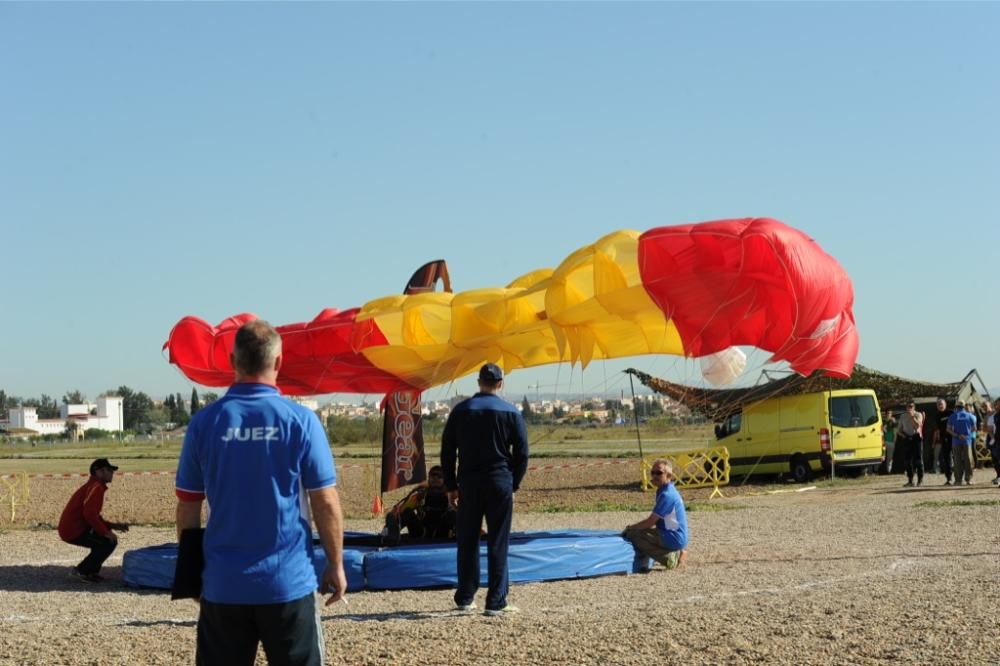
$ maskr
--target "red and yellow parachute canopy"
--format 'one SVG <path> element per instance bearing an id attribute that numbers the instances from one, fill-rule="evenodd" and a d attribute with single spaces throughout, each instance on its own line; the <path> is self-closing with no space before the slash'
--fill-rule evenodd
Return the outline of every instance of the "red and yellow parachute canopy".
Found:
<path id="1" fill-rule="evenodd" d="M 737 346 L 753 346 L 771 353 L 771 361 L 785 361 L 800 375 L 822 370 L 835 377 L 849 377 L 859 349 L 853 313 L 853 287 L 844 269 L 805 234 L 770 218 L 747 218 L 657 228 L 646 232 L 616 231 L 571 254 L 555 269 L 540 269 L 519 277 L 505 287 L 384 297 L 347 311 L 325 309 L 311 321 L 280 326 L 284 358 L 278 385 L 285 394 L 300 395 L 339 392 L 384 393 L 404 389 L 426 389 L 467 375 L 486 362 L 498 363 L 505 371 L 563 362 L 587 364 L 593 360 L 652 354 L 707 357 Z M 256 316 L 242 313 L 213 326 L 194 316 L 185 317 L 174 326 L 165 345 L 170 359 L 192 381 L 209 386 L 228 386 L 234 379 L 229 357 L 237 327 Z"/>

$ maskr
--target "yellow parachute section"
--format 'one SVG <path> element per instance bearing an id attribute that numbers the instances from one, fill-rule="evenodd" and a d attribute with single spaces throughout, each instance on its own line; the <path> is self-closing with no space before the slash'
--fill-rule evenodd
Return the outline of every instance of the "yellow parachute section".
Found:
<path id="1" fill-rule="evenodd" d="M 388 344 L 366 348 L 361 352 L 376 368 L 393 373 L 414 386 L 432 386 L 472 372 L 486 361 L 500 365 L 505 371 L 560 362 L 578 362 L 585 367 L 593 360 L 654 353 L 681 355 L 685 351 L 677 330 L 651 299 L 643 285 L 638 266 L 638 231 L 617 231 L 573 253 L 555 269 L 541 269 L 519 277 L 504 288 L 477 289 L 456 294 L 439 292 L 382 298 L 365 304 L 357 315 L 357 322 L 372 321 L 385 337 Z"/>

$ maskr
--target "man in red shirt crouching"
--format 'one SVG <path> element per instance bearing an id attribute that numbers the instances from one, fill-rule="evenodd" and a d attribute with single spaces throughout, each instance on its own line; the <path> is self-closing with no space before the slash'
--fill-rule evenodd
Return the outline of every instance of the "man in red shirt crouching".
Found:
<path id="1" fill-rule="evenodd" d="M 78 565 L 72 568 L 71 574 L 84 582 L 97 583 L 105 580 L 99 574 L 102 565 L 115 549 L 117 545 L 117 537 L 112 530 L 127 532 L 129 527 L 127 523 L 107 522 L 101 515 L 107 484 L 112 482 L 114 474 L 118 467 L 112 465 L 105 457 L 93 461 L 90 466 L 90 477 L 86 484 L 79 488 L 70 499 L 61 516 L 58 528 L 59 538 L 68 543 L 90 549 L 90 554 Z"/>

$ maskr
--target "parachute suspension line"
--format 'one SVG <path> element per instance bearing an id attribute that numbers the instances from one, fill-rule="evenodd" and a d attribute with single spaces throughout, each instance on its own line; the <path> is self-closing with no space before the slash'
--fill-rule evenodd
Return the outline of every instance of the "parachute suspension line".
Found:
<path id="1" fill-rule="evenodd" d="M 562 412 L 562 416 L 559 417 L 564 419 L 565 415 L 564 409 L 562 406 L 562 391 L 561 376 L 563 367 L 562 363 L 556 365 L 556 372 L 555 389 L 553 397 L 553 415 L 555 418 L 555 411 L 558 407 Z M 559 429 L 560 425 L 558 421 L 554 419 L 554 427 L 546 436 L 550 435 L 554 433 Z M 572 366 L 571 370 L 570 374 L 572 374 Z"/>
<path id="2" fill-rule="evenodd" d="M 834 443 L 832 437 L 831 438 L 829 449 L 830 467 L 830 479 L 835 481 L 835 460 Z M 831 391 L 834 389 L 832 377 L 827 376 L 827 392 Z"/>
<path id="3" fill-rule="evenodd" d="M 636 395 L 634 389 L 634 383 L 632 374 L 629 374 L 629 379 L 633 404 L 633 416 L 641 461 L 644 459 L 644 455 L 642 447 L 641 436 L 639 425 Z"/>
<path id="4" fill-rule="evenodd" d="M 555 385 L 554 400 L 561 401 L 561 372 L 563 365 L 562 363 L 556 365 L 556 380 Z"/>
<path id="5" fill-rule="evenodd" d="M 383 501 L 381 489 L 381 458 L 384 453 L 382 449 L 382 443 L 384 439 L 384 413 L 385 405 L 380 403 L 381 408 L 378 412 L 376 435 L 375 439 L 369 443 L 370 457 L 371 464 L 364 465 L 365 473 L 364 487 L 372 489 L 373 497 L 371 508 L 372 516 L 380 516 L 383 512 Z"/>
<path id="6" fill-rule="evenodd" d="M 606 359 L 601 362 L 603 378 L 602 396 L 603 395 L 607 394 L 609 388 L 608 384 L 607 367 L 607 361 Z"/>

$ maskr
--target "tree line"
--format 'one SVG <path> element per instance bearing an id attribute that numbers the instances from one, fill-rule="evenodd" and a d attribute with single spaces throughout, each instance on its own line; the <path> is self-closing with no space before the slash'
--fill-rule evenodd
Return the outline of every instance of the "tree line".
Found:
<path id="1" fill-rule="evenodd" d="M 131 433 L 147 434 L 155 431 L 183 426 L 190 421 L 191 416 L 204 406 L 219 398 L 217 393 L 207 392 L 200 397 L 196 388 L 192 388 L 191 397 L 186 401 L 181 393 L 170 394 L 161 402 L 156 402 L 144 392 L 123 385 L 100 393 L 98 397 L 122 397 L 124 430 Z M 39 419 L 55 419 L 60 417 L 60 404 L 89 404 L 87 396 L 78 390 L 69 391 L 62 396 L 61 403 L 45 393 L 40 396 L 25 398 L 7 394 L 5 390 L 0 390 L 0 415 L 6 415 L 11 408 L 34 407 Z M 96 416 L 96 409 L 91 409 L 90 413 Z"/>
<path id="2" fill-rule="evenodd" d="M 592 412 L 602 410 L 609 412 L 611 422 L 619 418 L 628 423 L 634 418 L 645 419 L 656 417 L 663 417 L 665 413 L 661 402 L 652 396 L 636 396 L 633 406 L 614 399 L 605 399 L 603 403 L 595 401 L 586 401 L 582 403 L 581 408 L 583 412 Z M 559 422 L 567 416 L 567 410 L 563 407 L 557 405 L 551 413 L 540 414 L 535 411 L 526 395 L 521 402 L 521 412 L 528 424 L 551 425 Z M 599 421 L 596 416 L 575 416 L 569 422 L 573 425 L 582 425 Z"/>

